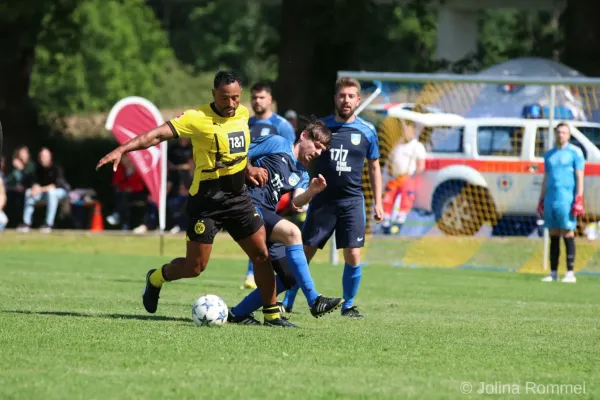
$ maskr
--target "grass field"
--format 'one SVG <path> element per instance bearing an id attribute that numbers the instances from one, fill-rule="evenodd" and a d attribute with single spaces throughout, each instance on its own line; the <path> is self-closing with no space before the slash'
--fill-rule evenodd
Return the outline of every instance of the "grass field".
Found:
<path id="1" fill-rule="evenodd" d="M 166 284 L 156 316 L 144 312 L 140 298 L 145 272 L 180 252 L 182 239 L 167 238 L 164 257 L 157 256 L 157 237 L 29 235 L 3 234 L 0 239 L 0 399 L 336 399 L 342 399 L 600 398 L 600 320 L 598 313 L 600 278 L 580 275 L 577 285 L 539 283 L 539 275 L 435 268 L 399 268 L 373 263 L 364 268 L 363 281 L 357 302 L 367 317 L 360 321 L 342 319 L 336 312 L 316 321 L 310 316 L 300 293 L 291 320 L 302 328 L 294 330 L 229 325 L 219 328 L 198 328 L 190 321 L 191 303 L 203 293 L 216 293 L 232 306 L 247 293 L 239 289 L 245 267 L 243 258 L 228 239 L 219 238 L 210 267 L 200 278 Z M 311 267 L 319 290 L 326 294 L 340 294 L 341 268 L 325 264 L 326 253 Z M 478 393 L 483 381 L 488 395 Z"/>

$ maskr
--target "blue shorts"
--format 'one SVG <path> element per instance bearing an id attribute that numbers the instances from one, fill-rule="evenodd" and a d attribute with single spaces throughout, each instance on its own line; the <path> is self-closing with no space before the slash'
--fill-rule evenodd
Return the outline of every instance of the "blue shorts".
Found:
<path id="1" fill-rule="evenodd" d="M 577 220 L 572 213 L 572 202 L 566 201 L 555 202 L 550 199 L 546 199 L 544 203 L 544 224 L 547 229 L 575 230 L 577 225 Z"/>
<path id="2" fill-rule="evenodd" d="M 336 248 L 359 248 L 364 246 L 365 242 L 366 220 L 366 215 L 363 197 L 343 201 L 315 204 L 311 203 L 308 210 L 302 232 L 304 246 L 323 248 L 335 230 Z"/>
<path id="3" fill-rule="evenodd" d="M 285 250 L 285 244 L 278 242 L 271 242 L 269 239 L 276 224 L 280 222 L 283 218 L 276 213 L 261 206 L 255 207 L 263 220 L 266 232 L 268 250 L 272 261 L 276 261 L 282 259 L 286 257 Z"/>

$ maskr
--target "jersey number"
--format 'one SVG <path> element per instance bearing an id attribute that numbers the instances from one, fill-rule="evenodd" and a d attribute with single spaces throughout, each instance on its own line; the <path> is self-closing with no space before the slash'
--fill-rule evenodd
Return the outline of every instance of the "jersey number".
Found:
<path id="1" fill-rule="evenodd" d="M 338 150 L 338 148 L 331 148 L 330 151 L 331 155 L 331 159 L 334 161 L 340 161 L 345 162 L 347 157 L 348 151 L 347 149 L 343 149 L 341 146 Z"/>
<path id="2" fill-rule="evenodd" d="M 230 154 L 244 153 L 246 150 L 245 136 L 243 131 L 238 131 L 236 132 L 232 132 L 228 133 L 229 151 Z"/>

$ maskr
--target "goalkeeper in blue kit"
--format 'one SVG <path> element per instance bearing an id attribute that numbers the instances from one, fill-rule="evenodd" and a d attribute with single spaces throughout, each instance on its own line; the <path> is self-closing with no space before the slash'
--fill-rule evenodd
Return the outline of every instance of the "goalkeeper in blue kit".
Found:
<path id="1" fill-rule="evenodd" d="M 560 253 L 560 238 L 562 237 L 565 243 L 567 272 L 561 282 L 575 283 L 576 279 L 574 274 L 575 252 L 574 232 L 577 225 L 577 217 L 584 215 L 583 193 L 584 187 L 584 157 L 582 151 L 576 146 L 569 142 L 571 135 L 569 126 L 565 123 L 559 123 L 555 129 L 556 139 L 556 147 L 545 154 L 544 159 L 545 173 L 537 213 L 543 216 L 545 227 L 549 229 L 550 239 L 550 257 L 551 275 L 543 278 L 543 282 L 552 282 L 558 280 L 558 264 Z"/>

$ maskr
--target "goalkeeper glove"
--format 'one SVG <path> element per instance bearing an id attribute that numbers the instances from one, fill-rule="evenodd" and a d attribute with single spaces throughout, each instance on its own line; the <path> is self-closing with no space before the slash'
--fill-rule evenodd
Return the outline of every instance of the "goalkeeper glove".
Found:
<path id="1" fill-rule="evenodd" d="M 576 217 L 582 216 L 584 213 L 583 195 L 577 195 L 573 204 L 572 209 L 573 216 Z"/>
<path id="2" fill-rule="evenodd" d="M 543 218 L 544 212 L 544 198 L 540 198 L 537 208 L 537 212 L 539 216 Z"/>

